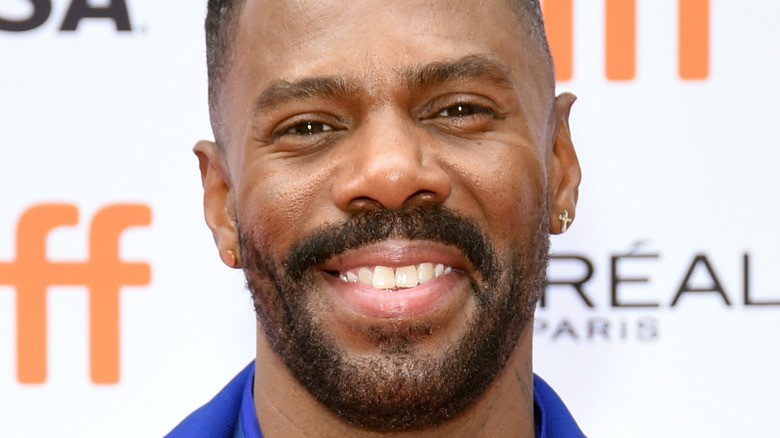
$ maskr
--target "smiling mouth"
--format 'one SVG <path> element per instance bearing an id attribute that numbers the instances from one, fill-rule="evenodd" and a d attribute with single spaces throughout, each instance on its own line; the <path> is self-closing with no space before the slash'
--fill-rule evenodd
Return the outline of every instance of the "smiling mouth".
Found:
<path id="1" fill-rule="evenodd" d="M 436 264 L 432 263 L 419 263 L 421 264 L 396 267 L 396 268 L 378 265 L 373 267 L 362 267 L 353 269 L 343 272 L 333 272 L 332 275 L 337 275 L 345 283 L 358 283 L 371 286 L 376 289 L 387 290 L 408 289 L 440 277 L 449 274 L 453 271 L 452 267 L 440 263 Z"/>
<path id="2" fill-rule="evenodd" d="M 430 240 L 412 240 L 393 238 L 354 248 L 335 256 L 316 266 L 315 270 L 325 275 L 329 287 L 324 288 L 322 296 L 334 300 L 334 308 L 344 312 L 340 319 L 352 319 L 374 323 L 379 320 L 404 318 L 408 320 L 457 314 L 470 295 L 473 275 L 468 261 L 463 252 L 454 246 Z"/>

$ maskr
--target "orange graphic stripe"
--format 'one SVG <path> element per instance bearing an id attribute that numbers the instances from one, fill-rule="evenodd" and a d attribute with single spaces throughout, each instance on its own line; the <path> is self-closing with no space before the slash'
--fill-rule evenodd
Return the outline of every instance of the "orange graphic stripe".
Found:
<path id="1" fill-rule="evenodd" d="M 682 79 L 695 80 L 704 79 L 709 76 L 710 16 L 709 0 L 679 0 L 679 74 Z"/>
<path id="2" fill-rule="evenodd" d="M 630 80 L 635 77 L 636 65 L 636 0 L 606 0 L 606 75 L 609 80 Z"/>
<path id="3" fill-rule="evenodd" d="M 545 0 L 542 4 L 542 9 L 545 25 L 545 29 L 555 65 L 557 81 L 565 81 L 570 80 L 573 76 L 573 0 Z"/>

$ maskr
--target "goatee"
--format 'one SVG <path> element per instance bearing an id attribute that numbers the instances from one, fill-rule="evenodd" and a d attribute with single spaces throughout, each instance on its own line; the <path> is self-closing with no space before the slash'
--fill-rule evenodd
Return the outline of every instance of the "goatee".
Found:
<path id="1" fill-rule="evenodd" d="M 354 215 L 340 223 L 327 225 L 293 245 L 286 256 L 275 260 L 264 253 L 252 234 L 240 234 L 241 251 L 247 281 L 263 331 L 271 346 L 299 382 L 318 400 L 346 421 L 369 428 L 388 431 L 427 427 L 442 423 L 460 413 L 482 394 L 502 369 L 513 351 L 522 330 L 532 319 L 539 293 L 544 286 L 549 248 L 545 206 L 541 206 L 529 227 L 501 254 L 497 254 L 489 238 L 469 219 L 441 206 L 431 205 L 401 211 L 373 210 Z M 327 332 L 310 304 L 316 293 L 314 266 L 347 251 L 390 238 L 431 241 L 454 246 L 464 254 L 476 274 L 471 279 L 471 292 L 477 305 L 460 338 L 434 351 L 416 347 L 439 328 L 428 321 L 411 323 L 379 324 L 365 328 L 361 335 L 376 347 L 376 354 L 370 356 L 350 354 Z"/>

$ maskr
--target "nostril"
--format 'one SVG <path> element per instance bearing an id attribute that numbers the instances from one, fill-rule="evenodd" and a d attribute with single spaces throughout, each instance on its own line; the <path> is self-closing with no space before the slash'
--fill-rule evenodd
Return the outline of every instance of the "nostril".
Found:
<path id="1" fill-rule="evenodd" d="M 362 196 L 352 199 L 349 206 L 351 211 L 365 211 L 376 210 L 384 207 L 379 202 L 369 197 Z"/>
<path id="2" fill-rule="evenodd" d="M 408 208 L 428 204 L 436 203 L 441 201 L 436 193 L 428 190 L 419 190 L 407 199 L 404 203 L 404 207 Z"/>
<path id="3" fill-rule="evenodd" d="M 417 192 L 412 196 L 412 199 L 417 198 L 418 198 L 423 201 L 430 202 L 432 202 L 436 200 L 437 196 L 434 192 L 426 190 L 421 190 Z"/>

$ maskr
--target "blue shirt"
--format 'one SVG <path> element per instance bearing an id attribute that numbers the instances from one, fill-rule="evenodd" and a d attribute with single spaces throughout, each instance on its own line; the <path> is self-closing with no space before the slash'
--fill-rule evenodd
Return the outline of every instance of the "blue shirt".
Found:
<path id="1" fill-rule="evenodd" d="M 191 414 L 165 437 L 169 438 L 263 438 L 256 415 L 253 398 L 254 361 L 243 370 L 219 393 L 209 402 Z M 539 377 L 534 375 L 535 428 L 537 438 L 585 438 L 566 407 L 551 387 Z"/>

